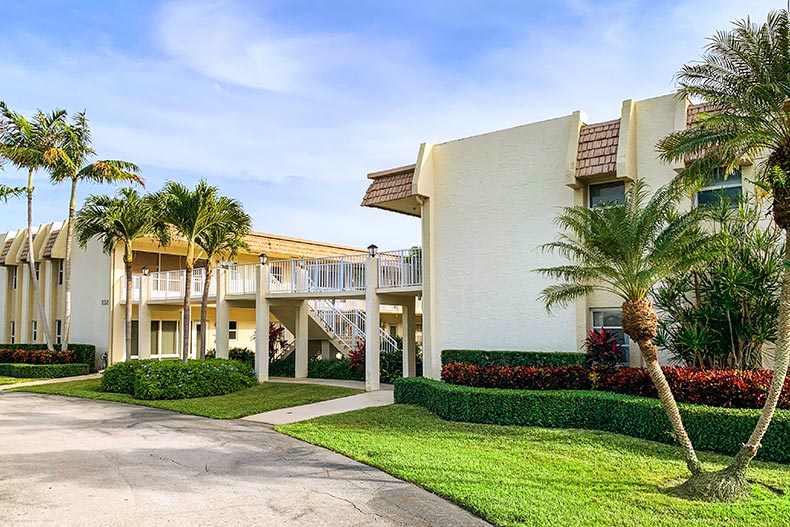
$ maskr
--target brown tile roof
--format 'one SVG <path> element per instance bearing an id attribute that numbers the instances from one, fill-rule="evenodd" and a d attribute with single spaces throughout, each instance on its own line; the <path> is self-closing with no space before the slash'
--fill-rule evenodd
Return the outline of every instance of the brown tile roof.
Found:
<path id="1" fill-rule="evenodd" d="M 327 243 L 253 232 L 245 238 L 251 253 L 263 253 L 279 255 L 294 258 L 311 258 L 357 254 L 366 254 L 368 250 Z"/>
<path id="2" fill-rule="evenodd" d="M 15 238 L 11 237 L 6 240 L 4 245 L 2 249 L 2 253 L 0 253 L 0 265 L 5 265 L 7 257 L 10 251 L 11 246 Z"/>
<path id="3" fill-rule="evenodd" d="M 50 234 L 45 248 L 43 256 L 46 258 L 52 258 L 52 251 L 55 244 L 57 238 L 62 229 L 59 228 L 57 229 L 53 229 Z"/>
<path id="4" fill-rule="evenodd" d="M 23 243 L 18 259 L 21 262 L 27 262 L 28 254 L 29 253 L 28 248 L 29 246 L 27 237 L 25 237 L 25 238 L 22 243 Z"/>
<path id="5" fill-rule="evenodd" d="M 413 196 L 412 185 L 416 166 L 413 164 L 393 169 L 368 174 L 368 178 L 372 181 L 367 190 L 362 202 L 362 206 L 374 207 L 383 203 L 397 200 Z"/>
<path id="6" fill-rule="evenodd" d="M 709 113 L 714 112 L 715 108 L 714 104 L 707 102 L 702 103 L 689 105 L 687 109 L 687 127 L 694 123 L 697 119 L 700 113 Z"/>
<path id="7" fill-rule="evenodd" d="M 605 122 L 581 125 L 577 157 L 576 177 L 582 177 L 612 173 L 616 171 L 617 148 L 620 128 L 620 119 Z"/>

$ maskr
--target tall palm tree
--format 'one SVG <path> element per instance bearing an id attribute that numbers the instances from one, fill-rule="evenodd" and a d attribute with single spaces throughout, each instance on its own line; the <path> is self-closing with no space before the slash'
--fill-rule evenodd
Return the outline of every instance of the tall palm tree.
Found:
<path id="1" fill-rule="evenodd" d="M 162 243 L 166 243 L 166 235 L 158 224 L 155 209 L 150 199 L 140 195 L 134 188 L 121 188 L 115 196 L 98 195 L 90 196 L 75 216 L 75 233 L 79 245 L 84 248 L 92 238 L 101 241 L 104 253 L 109 254 L 119 245 L 123 245 L 125 270 L 126 301 L 125 306 L 125 358 L 130 358 L 132 354 L 132 277 L 133 252 L 132 247 L 135 240 L 146 237 L 158 237 Z"/>
<path id="2" fill-rule="evenodd" d="M 755 170 L 756 184 L 772 196 L 773 219 L 785 233 L 785 259 L 790 260 L 790 24 L 787 10 L 770 12 L 764 24 L 753 23 L 749 18 L 734 23 L 731 30 L 718 32 L 712 37 L 701 60 L 683 67 L 678 73 L 679 97 L 700 99 L 708 103 L 710 111 L 700 115 L 696 123 L 684 130 L 672 133 L 659 142 L 658 149 L 662 158 L 668 161 L 691 161 L 678 177 L 681 182 L 691 186 L 704 182 L 716 170 L 725 169 L 725 173 L 731 173 L 745 162 L 756 161 Z M 790 356 L 790 270 L 786 265 L 781 278 L 781 297 L 773 379 L 760 417 L 752 434 L 727 469 L 695 483 L 698 487 L 720 487 L 723 480 L 743 494 L 746 488 L 745 471 L 760 447 L 761 441 L 771 422 L 787 373 Z"/>
<path id="3" fill-rule="evenodd" d="M 73 224 L 76 206 L 76 195 L 79 182 L 84 181 L 95 183 L 113 183 L 122 182 L 135 183 L 144 186 L 144 182 L 139 175 L 139 168 L 133 163 L 117 160 L 102 160 L 88 161 L 95 153 L 91 146 L 91 132 L 85 112 L 79 112 L 72 119 L 71 123 L 61 123 L 62 135 L 61 154 L 50 169 L 52 183 L 59 184 L 67 181 L 71 183 L 68 219 L 66 226 L 66 249 L 64 263 L 64 312 L 61 347 L 64 351 L 68 348 L 71 314 L 71 275 L 73 240 Z"/>
<path id="4" fill-rule="evenodd" d="M 566 305 L 595 291 L 606 291 L 622 299 L 622 330 L 637 344 L 650 376 L 657 389 L 662 406 L 670 421 L 676 439 L 684 450 L 687 467 L 693 475 L 701 472 L 701 466 L 684 426 L 673 395 L 658 362 L 657 349 L 653 341 L 657 333 L 657 316 L 649 296 L 654 286 L 668 276 L 698 267 L 708 259 L 713 250 L 714 238 L 700 228 L 701 209 L 695 209 L 683 214 L 675 212 L 678 202 L 684 195 L 674 185 L 661 188 L 650 197 L 644 181 L 638 179 L 627 189 L 625 204 L 607 204 L 596 208 L 566 207 L 556 220 L 563 231 L 558 240 L 544 245 L 544 251 L 559 254 L 571 260 L 571 264 L 537 270 L 538 272 L 560 282 L 543 289 L 541 296 L 547 310 Z"/>
<path id="5" fill-rule="evenodd" d="M 9 109 L 4 102 L 0 102 L 0 155 L 17 167 L 28 171 L 28 179 L 25 191 L 27 198 L 27 260 L 39 317 L 48 350 L 54 350 L 54 343 L 38 279 L 35 270 L 35 252 L 33 248 L 33 210 L 34 176 L 35 172 L 50 165 L 60 157 L 59 141 L 60 127 L 65 118 L 66 112 L 60 109 L 46 114 L 39 110 L 31 120 Z"/>
<path id="6" fill-rule="evenodd" d="M 189 356 L 191 336 L 191 303 L 192 279 L 194 266 L 200 255 L 200 247 L 197 242 L 199 237 L 216 228 L 230 227 L 235 220 L 233 215 L 224 213 L 219 207 L 220 201 L 217 187 L 211 186 L 201 180 L 193 191 L 179 183 L 170 181 L 154 196 L 162 223 L 166 224 L 174 234 L 186 242 L 185 271 L 185 282 L 183 302 L 182 331 L 182 357 L 185 362 Z"/>
<path id="7" fill-rule="evenodd" d="M 198 237 L 196 242 L 204 252 L 206 258 L 205 277 L 201 303 L 200 323 L 201 327 L 200 341 L 198 345 L 200 359 L 205 359 L 207 336 L 207 314 L 209 290 L 213 274 L 213 268 L 214 260 L 218 258 L 235 258 L 239 251 L 243 249 L 250 250 L 245 239 L 251 228 L 251 219 L 242 208 L 240 203 L 227 197 L 220 197 L 216 208 L 224 213 L 233 216 L 227 223 L 218 225 L 208 230 Z"/>

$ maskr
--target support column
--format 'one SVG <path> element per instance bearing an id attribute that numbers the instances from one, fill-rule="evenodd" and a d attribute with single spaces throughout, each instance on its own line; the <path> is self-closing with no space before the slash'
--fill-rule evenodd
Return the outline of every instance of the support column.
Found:
<path id="1" fill-rule="evenodd" d="M 380 317 L 380 305 L 377 293 L 378 283 L 378 256 L 371 256 L 366 260 L 365 271 L 366 321 L 365 330 L 366 336 L 365 343 L 366 347 L 365 358 L 365 382 L 367 391 L 375 391 L 380 389 L 380 329 L 379 325 Z"/>
<path id="2" fill-rule="evenodd" d="M 296 308 L 296 325 L 295 372 L 295 378 L 306 378 L 308 374 L 308 360 L 309 352 L 308 348 L 309 340 L 308 336 L 309 312 L 308 302 L 305 300 L 299 302 Z"/>
<path id="3" fill-rule="evenodd" d="M 416 367 L 416 297 L 409 297 L 402 305 L 403 348 L 402 352 L 403 356 L 403 377 L 413 377 L 417 376 Z"/>
<path id="4" fill-rule="evenodd" d="M 141 278 L 140 294 L 138 306 L 138 357 L 140 360 L 149 359 L 151 356 L 151 308 L 149 303 L 150 297 L 150 276 L 144 274 Z"/>
<path id="5" fill-rule="evenodd" d="M 35 303 L 30 273 L 29 269 L 29 265 L 20 261 L 18 268 L 18 290 L 21 295 L 21 310 L 19 319 L 16 322 L 16 342 L 24 344 L 31 343 L 32 319 L 36 317 L 33 310 Z"/>
<path id="6" fill-rule="evenodd" d="M 269 292 L 269 265 L 259 265 L 256 270 L 256 289 L 255 312 L 256 333 L 255 340 L 255 370 L 259 382 L 264 382 L 269 380 L 269 331 L 270 309 L 267 296 Z"/>
<path id="7" fill-rule="evenodd" d="M 10 316 L 13 311 L 13 304 L 7 301 L 10 300 L 9 291 L 11 288 L 9 268 L 5 266 L 0 266 L 0 343 L 10 343 L 9 334 L 10 320 L 14 317 Z"/>
<path id="8" fill-rule="evenodd" d="M 50 329 L 53 340 L 56 339 L 55 322 L 57 316 L 54 308 L 55 302 L 54 295 L 56 291 L 56 268 L 54 264 L 54 260 L 48 259 L 40 259 L 40 276 L 42 279 L 40 282 L 44 299 L 44 307 L 46 315 L 51 326 Z M 58 345 L 53 341 L 53 347 Z"/>
<path id="9" fill-rule="evenodd" d="M 216 288 L 216 328 L 215 335 L 216 333 L 215 354 L 216 358 L 222 358 L 227 359 L 229 355 L 229 340 L 228 336 L 230 316 L 229 310 L 229 305 L 226 299 L 226 283 L 227 269 L 221 267 L 217 269 L 216 276 L 217 283 Z"/>

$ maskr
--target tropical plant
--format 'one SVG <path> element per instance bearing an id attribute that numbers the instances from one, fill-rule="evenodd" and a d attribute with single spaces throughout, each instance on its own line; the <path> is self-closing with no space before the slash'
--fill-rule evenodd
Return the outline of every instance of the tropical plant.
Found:
<path id="1" fill-rule="evenodd" d="M 584 342 L 585 354 L 585 362 L 587 366 L 602 366 L 608 368 L 615 368 L 622 362 L 623 352 L 620 346 L 616 335 L 605 328 L 589 330 Z"/>
<path id="2" fill-rule="evenodd" d="M 163 189 L 153 196 L 160 219 L 172 232 L 186 243 L 185 268 L 185 280 L 182 325 L 183 329 L 182 356 L 184 361 L 188 360 L 190 347 L 191 307 L 192 279 L 194 267 L 200 254 L 199 239 L 214 230 L 229 232 L 237 228 L 237 223 L 248 218 L 243 212 L 242 205 L 236 200 L 219 196 L 217 187 L 208 185 L 205 181 L 201 180 L 193 191 L 181 184 L 173 181 L 167 182 Z M 162 240 L 169 244 L 169 240 Z"/>
<path id="3" fill-rule="evenodd" d="M 735 172 L 744 162 L 754 161 L 755 184 L 772 197 L 773 220 L 785 233 L 785 267 L 782 272 L 779 315 L 773 378 L 763 410 L 752 433 L 730 466 L 721 471 L 703 474 L 689 481 L 682 491 L 712 499 L 734 499 L 750 491 L 745 475 L 747 467 L 756 454 L 773 417 L 787 372 L 790 354 L 790 248 L 790 110 L 790 23 L 787 10 L 772 11 L 763 24 L 754 23 L 749 18 L 734 23 L 730 31 L 718 31 L 710 40 L 700 61 L 684 66 L 678 73 L 679 97 L 699 99 L 707 103 L 708 111 L 701 113 L 695 123 L 685 129 L 670 134 L 658 143 L 658 149 L 663 160 L 674 162 L 690 161 L 679 176 L 679 181 L 690 186 L 699 184 L 723 167 L 726 175 Z"/>
<path id="4" fill-rule="evenodd" d="M 125 267 L 125 284 L 126 292 L 125 313 L 125 358 L 130 359 L 132 355 L 132 287 L 133 243 L 140 238 L 156 236 L 162 242 L 166 240 L 166 236 L 157 220 L 154 207 L 149 197 L 140 195 L 134 188 L 121 188 L 115 196 L 97 195 L 89 196 L 83 206 L 77 213 L 75 219 L 75 232 L 77 241 L 81 247 L 85 248 L 91 239 L 100 240 L 104 254 L 111 254 L 119 244 L 123 246 L 123 259 Z"/>
<path id="5" fill-rule="evenodd" d="M 66 225 L 66 241 L 64 265 L 64 310 L 61 347 L 63 351 L 68 348 L 71 317 L 71 278 L 73 239 L 73 225 L 76 206 L 76 195 L 78 183 L 82 181 L 96 183 L 115 183 L 119 182 L 136 183 L 144 186 L 144 182 L 138 174 L 139 168 L 132 163 L 118 160 L 102 160 L 88 161 L 95 153 L 91 146 L 91 132 L 85 112 L 78 112 L 69 123 L 61 122 L 60 154 L 49 168 L 52 182 L 58 184 L 68 181 L 70 185 L 70 196 L 68 218 Z"/>
<path id="6" fill-rule="evenodd" d="M 595 208 L 565 207 L 556 221 L 563 231 L 558 240 L 544 245 L 544 251 L 558 254 L 572 260 L 568 265 L 538 269 L 539 273 L 560 282 L 542 290 L 541 297 L 548 311 L 566 305 L 595 291 L 609 292 L 622 298 L 622 329 L 638 346 L 677 439 L 684 451 L 688 469 L 694 474 L 701 472 L 701 466 L 681 419 L 676 402 L 658 362 L 657 349 L 654 343 L 658 322 L 649 294 L 657 283 L 676 273 L 695 268 L 706 262 L 710 255 L 713 238 L 699 226 L 700 213 L 698 208 L 682 214 L 676 212 L 677 203 L 683 195 L 676 186 L 665 186 L 650 196 L 644 180 L 637 180 L 627 189 L 625 204 L 609 203 Z"/>
<path id="7" fill-rule="evenodd" d="M 9 109 L 5 102 L 0 102 L 0 155 L 15 166 L 28 172 L 28 179 L 25 191 L 27 198 L 27 260 L 39 317 L 48 349 L 54 350 L 54 343 L 45 307 L 38 277 L 35 271 L 35 252 L 33 248 L 33 211 L 34 175 L 37 170 L 47 167 L 60 157 L 61 153 L 58 147 L 60 130 L 66 114 L 64 110 L 56 110 L 46 114 L 39 110 L 31 120 Z M 7 196 L 18 193 L 18 191 L 5 188 L 2 195 Z"/>
<path id="8" fill-rule="evenodd" d="M 240 250 L 250 250 L 245 239 L 251 228 L 251 218 L 246 213 L 239 202 L 220 195 L 213 206 L 229 217 L 224 221 L 214 225 L 198 235 L 196 242 L 205 254 L 205 270 L 204 285 L 201 299 L 200 328 L 207 328 L 207 317 L 209 290 L 214 268 L 215 260 L 221 258 L 234 259 Z M 200 334 L 200 341 L 198 345 L 198 355 L 201 359 L 205 358 L 207 335 L 207 331 L 203 330 Z"/>
<path id="9" fill-rule="evenodd" d="M 719 234 L 722 249 L 719 255 L 702 269 L 690 271 L 668 278 L 654 292 L 654 301 L 659 313 L 659 329 L 656 344 L 670 352 L 676 362 L 704 368 L 718 368 L 753 369 L 761 367 L 763 345 L 776 339 L 776 324 L 779 307 L 779 290 L 783 261 L 782 235 L 774 223 L 762 225 L 763 211 L 756 199 L 752 196 L 734 202 L 724 199 L 707 211 L 707 225 Z"/>

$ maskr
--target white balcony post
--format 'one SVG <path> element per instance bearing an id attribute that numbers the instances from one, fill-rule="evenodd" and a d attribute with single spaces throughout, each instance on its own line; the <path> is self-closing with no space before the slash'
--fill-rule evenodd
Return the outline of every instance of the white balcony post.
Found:
<path id="1" fill-rule="evenodd" d="M 416 376 L 416 320 L 415 297 L 410 296 L 402 305 L 403 343 L 403 377 L 412 377 Z"/>
<path id="2" fill-rule="evenodd" d="M 308 301 L 304 300 L 299 302 L 296 308 L 296 329 L 295 368 L 295 378 L 306 378 L 308 374 L 308 352 L 309 338 L 308 339 L 309 310 Z"/>
<path id="3" fill-rule="evenodd" d="M 256 268 L 256 287 L 255 310 L 256 331 L 255 342 L 255 369 L 257 376 L 259 382 L 264 382 L 269 380 L 269 330 L 270 308 L 267 297 L 269 290 L 269 265 L 258 265 Z"/>
<path id="4" fill-rule="evenodd" d="M 10 267 L 0 266 L 0 299 L 3 299 L 0 302 L 0 343 L 9 343 L 10 339 L 8 334 L 10 327 L 10 321 L 13 317 L 14 308 L 13 307 L 13 302 L 10 306 L 6 301 L 8 297 L 8 290 L 10 287 Z"/>
<path id="5" fill-rule="evenodd" d="M 149 359 L 151 355 L 151 308 L 149 302 L 151 295 L 151 276 L 143 274 L 140 280 L 140 287 L 138 309 L 138 357 L 140 360 Z"/>
<path id="6" fill-rule="evenodd" d="M 226 299 L 227 269 L 221 267 L 217 269 L 216 276 L 217 283 L 216 290 L 216 336 L 215 353 L 217 358 L 222 358 L 227 359 L 229 352 L 229 338 L 228 334 L 230 317 L 228 301 Z"/>
<path id="7" fill-rule="evenodd" d="M 380 316 L 380 304 L 377 292 L 378 284 L 378 267 L 379 261 L 377 256 L 370 256 L 365 263 L 365 287 L 366 309 L 365 340 L 366 349 L 365 358 L 365 382 L 367 391 L 375 391 L 380 389 L 380 328 L 379 324 Z"/>

